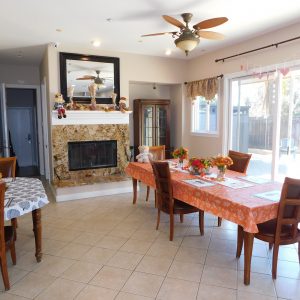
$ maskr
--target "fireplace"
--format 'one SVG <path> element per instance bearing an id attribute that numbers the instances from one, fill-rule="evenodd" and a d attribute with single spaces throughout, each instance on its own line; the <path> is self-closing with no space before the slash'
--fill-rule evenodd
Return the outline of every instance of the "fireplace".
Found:
<path id="1" fill-rule="evenodd" d="M 104 168 L 108 168 L 117 167 L 117 140 L 103 140 L 99 141 L 86 141 L 72 142 L 68 142 L 68 157 L 69 171 L 84 170 L 91 169 Z"/>

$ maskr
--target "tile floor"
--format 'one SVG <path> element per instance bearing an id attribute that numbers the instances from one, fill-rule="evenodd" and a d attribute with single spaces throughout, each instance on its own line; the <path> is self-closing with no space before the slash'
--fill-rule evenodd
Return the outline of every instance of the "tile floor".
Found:
<path id="1" fill-rule="evenodd" d="M 243 257 L 239 260 L 235 259 L 236 239 L 236 225 L 224 220 L 221 228 L 216 227 L 217 217 L 205 214 L 205 236 L 201 237 L 199 233 L 197 215 L 186 216 L 183 224 L 176 220 L 174 242 L 168 242 L 169 225 L 167 216 L 163 216 L 159 230 L 155 231 L 156 213 L 153 203 L 153 191 L 149 202 L 145 203 L 145 191 L 142 187 L 137 204 L 133 207 L 131 194 L 93 198 L 84 200 L 50 204 L 42 210 L 43 238 L 43 261 L 37 265 L 34 255 L 34 242 L 30 214 L 19 218 L 17 249 L 17 266 L 12 266 L 10 259 L 8 263 L 11 286 L 10 291 L 0 293 L 0 299 L 12 300 L 37 299 L 90 299 L 110 299 L 125 300 L 158 299 L 238 300 L 300 299 L 300 271 L 297 254 L 297 245 L 280 248 L 278 267 L 278 279 L 273 281 L 271 277 L 270 261 L 272 254 L 265 243 L 256 241 L 252 263 L 251 286 L 243 285 Z M 3 292 L 2 279 L 0 285 Z"/>

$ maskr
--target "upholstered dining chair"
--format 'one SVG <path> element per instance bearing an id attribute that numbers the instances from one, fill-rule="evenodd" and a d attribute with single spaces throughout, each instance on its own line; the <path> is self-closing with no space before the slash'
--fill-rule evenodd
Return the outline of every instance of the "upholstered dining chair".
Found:
<path id="1" fill-rule="evenodd" d="M 204 224 L 203 221 L 204 213 L 197 208 L 192 206 L 177 199 L 173 198 L 173 191 L 171 181 L 171 177 L 168 162 L 152 161 L 151 163 L 153 170 L 155 178 L 156 185 L 157 205 L 158 212 L 157 219 L 157 223 L 156 230 L 158 230 L 160 222 L 160 215 L 161 211 L 170 215 L 170 234 L 169 238 L 172 242 L 174 234 L 174 215 L 179 214 L 182 220 L 182 215 L 192 213 L 199 212 L 199 222 L 200 234 L 203 235 Z"/>
<path id="2" fill-rule="evenodd" d="M 252 154 L 244 153 L 231 150 L 229 150 L 228 155 L 232 160 L 233 162 L 233 164 L 227 168 L 230 170 L 232 170 L 241 173 L 245 174 L 247 170 Z M 220 227 L 222 223 L 222 218 L 218 217 L 218 226 Z"/>
<path id="3" fill-rule="evenodd" d="M 5 178 L 10 177 L 15 178 L 16 172 L 16 157 L 8 157 L 4 158 L 0 158 L 0 172 L 2 173 L 2 177 Z M 11 221 L 11 223 L 15 230 L 15 239 L 16 237 L 17 219 L 15 218 L 14 217 Z"/>
<path id="4" fill-rule="evenodd" d="M 152 160 L 157 161 L 161 160 L 165 160 L 165 145 L 161 145 L 159 146 L 150 146 L 149 149 L 149 154 L 150 152 L 153 156 Z M 146 201 L 148 201 L 149 200 L 150 188 L 148 185 L 147 188 Z"/>
<path id="5" fill-rule="evenodd" d="M 298 226 L 300 222 L 300 179 L 294 179 L 286 177 L 281 191 L 281 195 L 279 205 L 277 218 L 258 225 L 258 233 L 255 234 L 255 238 L 269 243 L 270 246 L 273 246 L 272 271 L 272 275 L 273 279 L 276 279 L 277 273 L 277 265 L 279 249 L 279 245 L 286 245 L 293 244 L 298 242 L 298 258 L 300 264 L 300 230 Z M 240 257 L 243 245 L 243 230 L 240 225 L 238 228 L 238 234 L 237 251 L 236 256 Z"/>
<path id="6" fill-rule="evenodd" d="M 1 271 L 3 279 L 5 290 L 9 290 L 10 286 L 7 268 L 6 253 L 7 250 L 10 250 L 12 261 L 14 265 L 16 264 L 15 241 L 14 235 L 15 231 L 13 227 L 14 226 L 4 226 L 4 203 L 5 187 L 5 183 L 0 183 L 0 257 Z"/>

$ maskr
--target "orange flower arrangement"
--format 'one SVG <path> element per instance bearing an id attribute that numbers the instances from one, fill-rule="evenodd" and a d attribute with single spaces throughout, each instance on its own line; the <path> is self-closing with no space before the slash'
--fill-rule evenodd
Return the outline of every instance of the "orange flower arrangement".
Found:
<path id="1" fill-rule="evenodd" d="M 232 165 L 233 163 L 232 159 L 230 157 L 226 156 L 218 155 L 218 156 L 213 158 L 213 165 L 217 167 L 220 170 L 226 170 L 227 167 Z"/>
<path id="2" fill-rule="evenodd" d="M 179 160 L 183 160 L 188 158 L 188 149 L 184 148 L 185 147 L 182 147 L 175 149 L 173 153 L 172 154 L 174 158 L 179 158 Z"/>

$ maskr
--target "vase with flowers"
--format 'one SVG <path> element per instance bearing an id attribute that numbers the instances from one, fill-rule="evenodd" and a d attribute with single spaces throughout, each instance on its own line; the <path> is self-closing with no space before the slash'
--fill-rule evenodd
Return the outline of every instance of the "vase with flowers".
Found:
<path id="1" fill-rule="evenodd" d="M 210 174 L 210 168 L 213 166 L 213 162 L 212 158 L 200 158 L 200 160 L 203 165 L 203 173 L 206 174 Z"/>
<path id="2" fill-rule="evenodd" d="M 179 166 L 180 167 L 182 168 L 183 167 L 183 163 L 184 159 L 187 159 L 188 157 L 188 149 L 184 148 L 185 147 L 181 147 L 176 149 L 175 149 L 173 153 L 172 154 L 174 158 L 178 158 Z"/>
<path id="3" fill-rule="evenodd" d="M 217 179 L 221 181 L 222 180 L 224 180 L 226 169 L 227 171 L 227 167 L 231 166 L 233 163 L 232 159 L 230 157 L 226 156 L 219 155 L 213 159 L 213 165 L 217 167 L 218 169 Z"/>
<path id="4" fill-rule="evenodd" d="M 194 157 L 190 159 L 188 164 L 189 166 L 189 170 L 191 174 L 196 175 L 202 175 L 203 172 L 204 174 L 204 170 L 205 168 L 201 158 L 198 158 Z"/>

